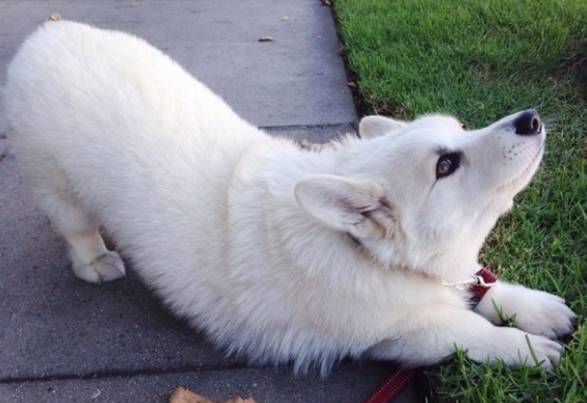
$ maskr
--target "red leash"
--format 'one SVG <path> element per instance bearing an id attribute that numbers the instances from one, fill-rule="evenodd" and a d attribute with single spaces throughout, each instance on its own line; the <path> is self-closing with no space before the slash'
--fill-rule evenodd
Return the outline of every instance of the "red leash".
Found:
<path id="1" fill-rule="evenodd" d="M 386 403 L 390 401 L 414 378 L 418 371 L 417 369 L 399 369 L 392 374 L 364 403 Z"/>
<path id="2" fill-rule="evenodd" d="M 418 372 L 418 369 L 398 369 L 367 399 L 363 403 L 388 403 L 401 392 L 404 388 L 415 376 Z M 472 278 L 467 284 L 470 284 L 469 290 L 473 293 L 474 303 L 478 304 L 481 299 L 485 296 L 490 287 L 496 283 L 498 277 L 486 268 L 481 268 Z"/>

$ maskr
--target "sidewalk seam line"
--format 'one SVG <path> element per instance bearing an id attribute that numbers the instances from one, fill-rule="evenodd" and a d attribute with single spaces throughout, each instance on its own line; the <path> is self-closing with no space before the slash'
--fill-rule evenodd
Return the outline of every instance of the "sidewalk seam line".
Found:
<path id="1" fill-rule="evenodd" d="M 264 130 L 274 130 L 278 131 L 283 130 L 290 130 L 317 129 L 340 128 L 350 127 L 355 128 L 357 122 L 353 121 L 347 121 L 349 122 L 336 123 L 314 124 L 303 124 L 281 125 L 276 125 L 258 126 L 259 129 Z M 0 133 L 0 139 L 6 139 L 7 135 L 4 133 Z"/>
<path id="2" fill-rule="evenodd" d="M 207 372 L 226 371 L 256 368 L 248 366 L 244 364 L 232 364 L 230 365 L 214 365 L 186 366 L 160 369 L 156 368 L 148 368 L 133 370 L 108 370 L 100 371 L 84 374 L 59 374 L 43 376 L 27 376 L 6 378 L 0 379 L 0 384 L 7 384 L 31 382 L 45 382 L 58 381 L 77 380 L 81 381 L 86 380 L 92 380 L 114 378 L 126 378 L 138 376 L 149 376 L 175 374 L 195 372 Z"/>
<path id="3" fill-rule="evenodd" d="M 357 122 L 351 121 L 344 123 L 333 123 L 319 124 L 315 124 L 283 125 L 279 125 L 261 126 L 257 127 L 262 130 L 273 130 L 278 131 L 312 129 L 322 129 L 351 128 L 355 128 Z"/>

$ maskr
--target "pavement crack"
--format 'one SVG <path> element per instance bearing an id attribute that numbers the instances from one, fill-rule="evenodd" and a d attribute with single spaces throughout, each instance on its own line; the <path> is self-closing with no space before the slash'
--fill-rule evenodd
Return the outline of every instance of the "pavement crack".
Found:
<path id="1" fill-rule="evenodd" d="M 344 123 L 336 123 L 314 124 L 308 124 L 286 125 L 279 125 L 259 126 L 259 129 L 263 130 L 274 131 L 301 130 L 305 130 L 312 129 L 318 130 L 319 129 L 347 129 L 356 127 L 356 122 L 351 121 Z"/>
<path id="2" fill-rule="evenodd" d="M 148 376 L 174 374 L 196 372 L 204 372 L 227 371 L 247 369 L 252 368 L 245 364 L 233 363 L 224 365 L 205 365 L 185 366 L 170 368 L 145 368 L 133 370 L 109 370 L 97 371 L 84 374 L 54 374 L 50 375 L 10 377 L 0 379 L 0 384 L 7 384 L 31 382 L 48 382 L 53 381 L 82 380 L 92 380 L 110 378 L 126 378 L 138 376 Z"/>

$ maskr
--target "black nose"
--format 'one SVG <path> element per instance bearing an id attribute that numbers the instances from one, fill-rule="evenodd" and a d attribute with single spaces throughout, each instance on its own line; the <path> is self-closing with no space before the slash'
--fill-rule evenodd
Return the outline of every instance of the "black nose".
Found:
<path id="1" fill-rule="evenodd" d="M 529 109 L 520 113 L 520 114 L 514 121 L 515 133 L 521 135 L 535 135 L 541 132 L 542 128 L 542 124 L 539 117 L 538 113 L 533 109 Z"/>

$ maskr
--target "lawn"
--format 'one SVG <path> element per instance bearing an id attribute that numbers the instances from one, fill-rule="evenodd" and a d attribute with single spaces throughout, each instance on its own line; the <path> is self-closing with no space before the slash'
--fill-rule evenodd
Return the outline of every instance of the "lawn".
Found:
<path id="1" fill-rule="evenodd" d="M 426 370 L 432 400 L 471 402 L 523 401 L 528 402 L 587 402 L 587 323 L 587 171 L 587 0 L 509 0 L 474 1 L 460 0 L 335 0 L 334 7 L 350 73 L 357 86 L 358 103 L 363 113 L 379 113 L 409 119 L 422 113 L 442 111 L 455 114 L 469 127 L 481 127 L 529 105 L 537 108 L 547 123 L 548 135 L 545 160 L 532 185 L 518 196 L 515 209 L 501 220 L 484 247 L 480 260 L 498 270 L 500 277 L 561 295 L 579 316 L 579 327 L 567 342 L 567 350 L 555 372 L 551 375 L 537 368 L 511 369 L 501 366 L 491 367 L 470 362 L 461 354 L 446 364 Z"/>

